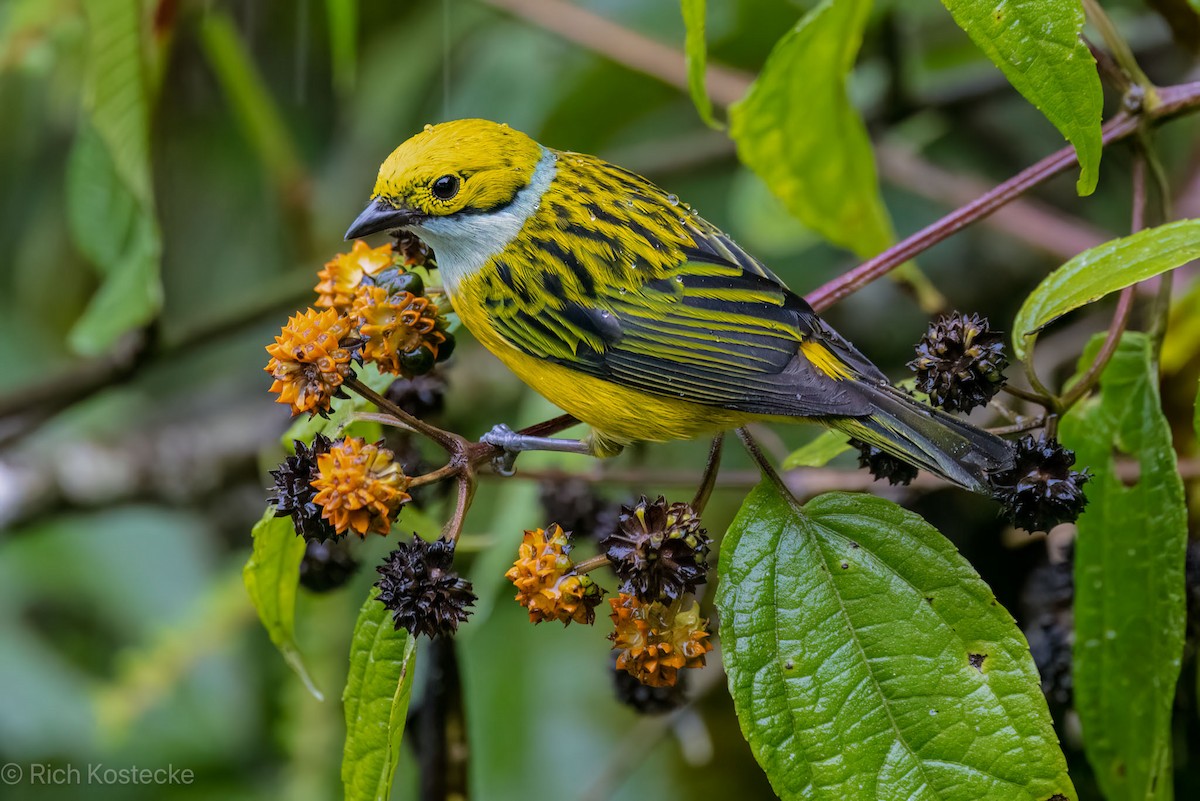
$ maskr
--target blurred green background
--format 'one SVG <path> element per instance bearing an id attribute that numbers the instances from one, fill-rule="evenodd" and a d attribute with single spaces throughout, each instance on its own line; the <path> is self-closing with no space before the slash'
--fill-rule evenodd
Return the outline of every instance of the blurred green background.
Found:
<path id="1" fill-rule="evenodd" d="M 123 253 L 140 229 L 108 226 L 123 198 L 69 187 L 91 177 L 81 143 L 88 130 L 89 0 L 0 1 L 0 763 L 80 767 L 85 786 L 20 782 L 0 790 L 5 798 L 336 798 L 343 728 L 339 696 L 354 617 L 388 543 L 368 542 L 355 553 L 366 566 L 346 590 L 300 598 L 301 646 L 327 701 L 312 700 L 275 652 L 249 606 L 239 575 L 289 415 L 268 396 L 264 348 L 289 313 L 310 303 L 317 268 L 345 247 L 340 236 L 367 198 L 377 166 L 392 148 L 427 123 L 473 115 L 503 121 L 554 147 L 597 153 L 646 175 L 698 208 L 803 293 L 853 265 L 854 259 L 803 230 L 737 162 L 726 136 L 703 127 L 684 91 L 629 67 L 643 36 L 678 51 L 684 30 L 676 2 L 576 1 L 636 38 L 604 37 L 605 57 L 570 39 L 591 35 L 553 2 L 321 0 L 158 0 L 140 5 L 144 52 L 152 206 L 161 240 L 162 311 L 143 327 L 102 344 L 72 334 L 106 274 L 95 255 L 110 245 Z M 536 482 L 485 480 L 466 529 L 481 609 L 460 637 L 473 786 L 477 798 L 771 798 L 721 687 L 718 659 L 692 683 L 702 696 L 690 711 L 670 720 L 641 718 L 613 702 L 604 627 L 532 628 L 498 576 L 513 555 L 487 545 L 546 522 Z M 885 198 L 898 231 L 905 235 L 1063 144 L 1056 130 L 1009 88 L 937 2 L 879 2 L 851 88 L 880 146 Z M 1024 296 L 1048 270 L 1077 251 L 1129 229 L 1129 155 L 1118 147 L 1106 153 L 1097 195 L 1078 200 L 1071 174 L 1043 186 L 1016 221 L 977 225 L 924 255 L 919 262 L 955 309 L 982 312 L 1003 329 Z M 963 550 L 1021 622 L 1027 577 L 1049 558 L 1045 541 L 1007 533 L 988 504 L 956 491 L 906 493 L 880 488 L 922 512 Z M 528 423 L 554 413 L 462 333 L 439 424 L 474 438 L 497 422 Z M 929 316 L 898 285 L 885 280 L 831 310 L 830 321 L 898 378 Z M 752 75 L 810 2 L 711 1 L 708 36 L 714 61 Z M 1107 3 L 1153 80 L 1195 79 L 1195 31 L 1172 3 Z M 622 474 L 596 489 L 610 501 L 660 493 L 686 500 L 705 442 L 633 448 L 603 469 Z M 1200 216 L 1200 150 L 1196 120 L 1185 118 L 1158 135 L 1181 216 Z M 1186 329 L 1163 388 L 1182 448 L 1198 369 Z M 192 769 L 191 785 L 87 785 L 86 765 Z M 732 446 L 725 467 L 732 484 L 718 490 L 705 517 L 711 533 L 723 532 L 746 488 L 750 463 Z M 1180 735 L 1194 746 L 1177 750 L 1180 794 L 1197 786 L 1195 693 L 1181 692 Z M 1080 317 L 1039 348 L 1066 368 L 1098 321 Z M 1094 798 L 1068 711 L 1057 714 L 1081 797 Z M 577 457 L 525 457 L 525 470 L 593 472 L 601 469 Z M 764 441 L 782 455 L 815 432 L 789 427 Z M 406 747 L 394 797 L 415 797 L 415 764 Z M 1180 271 L 1180 295 L 1188 302 L 1192 274 Z"/>

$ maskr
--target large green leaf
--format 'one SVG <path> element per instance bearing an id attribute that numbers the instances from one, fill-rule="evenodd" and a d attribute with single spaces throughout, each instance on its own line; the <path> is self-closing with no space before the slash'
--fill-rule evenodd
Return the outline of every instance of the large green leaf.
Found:
<path id="1" fill-rule="evenodd" d="M 282 185 L 287 186 L 299 180 L 304 171 L 291 131 L 276 100 L 270 92 L 241 39 L 228 13 L 217 8 L 210 8 L 204 13 L 200 27 L 200 40 L 206 56 L 231 107 L 232 115 L 274 179 Z"/>
<path id="2" fill-rule="evenodd" d="M 72 347 L 79 353 L 93 355 L 107 350 L 122 333 L 151 321 L 162 305 L 160 275 L 161 240 L 155 213 L 151 177 L 149 135 L 150 104 L 145 51 L 145 22 L 139 0 L 93 0 L 84 5 L 88 26 L 88 59 L 84 85 L 85 116 L 71 154 L 68 167 L 68 205 L 70 228 L 75 243 L 91 260 L 105 280 L 68 336 Z"/>
<path id="3" fill-rule="evenodd" d="M 881 498 L 843 493 L 823 494 L 801 508 L 767 481 L 751 492 L 726 535 L 720 555 L 718 605 L 723 658 L 743 732 L 781 799 L 947 799 L 1013 801 L 1075 798 L 1027 645 L 1017 626 L 972 568 L 937 531 L 917 516 Z"/>
<path id="4" fill-rule="evenodd" d="M 1081 253 L 1047 276 L 1026 300 L 1017 314 L 1013 326 L 1013 347 L 1018 358 L 1024 359 L 1037 335 L 1044 327 L 1065 314 L 1113 292 L 1176 268 L 1200 257 L 1200 219 L 1176 221 L 1107 242 Z"/>
<path id="5" fill-rule="evenodd" d="M 1076 190 L 1086 196 L 1095 189 L 1102 149 L 1101 132 L 1102 88 L 1093 58 L 1081 37 L 1085 16 L 1080 0 L 943 0 L 956 22 L 1003 73 L 1014 87 L 1047 117 L 1075 147 L 1081 168 Z"/>
<path id="6" fill-rule="evenodd" d="M 358 56 L 358 34 L 359 4 L 358 0 L 326 0 L 326 9 L 328 24 L 331 62 L 335 87 L 342 93 L 348 93 L 354 86 Z"/>
<path id="7" fill-rule="evenodd" d="M 88 63 L 85 75 L 84 102 L 94 126 L 112 155 L 117 173 L 141 205 L 148 207 L 152 202 L 149 136 L 150 103 L 148 95 L 145 45 L 146 25 L 140 0 L 90 0 L 84 4 L 88 26 Z"/>
<path id="8" fill-rule="evenodd" d="M 352 638 L 349 673 L 343 695 L 346 726 L 346 737 L 341 772 L 345 801 L 385 801 L 389 798 L 394 777 L 412 688 L 415 646 L 416 640 L 393 626 L 390 612 L 377 598 L 374 589 L 361 608 Z"/>
<path id="9" fill-rule="evenodd" d="M 268 507 L 252 531 L 253 543 L 252 554 L 243 569 L 243 581 L 260 618 L 270 637 L 286 661 L 299 676 L 309 691 L 320 700 L 324 699 L 307 672 L 295 640 L 295 607 L 300 565 L 306 550 L 306 541 L 295 534 L 291 520 L 287 517 L 276 517 L 272 507 Z"/>
<path id="10" fill-rule="evenodd" d="M 1072 409 L 1062 420 L 1061 438 L 1077 452 L 1078 461 L 1096 474 L 1085 490 L 1090 502 L 1079 519 L 1075 553 L 1075 619 L 1074 672 L 1075 704 L 1083 731 L 1086 750 L 1107 800 L 1171 799 L 1171 711 L 1182 657 L 1185 628 L 1185 559 L 1187 524 L 1183 484 L 1177 470 L 1169 423 L 1162 413 L 1151 340 L 1143 334 L 1127 334 L 1100 378 L 1100 395 Z M 1117 452 L 1137 460 L 1141 474 L 1128 486 L 1116 474 L 1114 457 Z M 1091 364 L 1102 338 L 1096 337 L 1080 359 L 1080 371 Z"/>
<path id="11" fill-rule="evenodd" d="M 707 93 L 705 78 L 707 57 L 706 36 L 706 0 L 681 0 L 681 8 L 686 30 L 685 49 L 689 90 L 694 104 L 702 120 L 710 127 L 720 129 L 724 127 L 714 118 L 712 102 Z"/>
<path id="12" fill-rule="evenodd" d="M 892 241 L 892 227 L 881 199 L 874 160 L 866 127 L 846 95 L 846 77 L 856 57 L 871 4 L 870 0 L 824 0 L 775 45 L 762 71 L 745 97 L 730 108 L 730 132 L 742 161 L 758 175 L 797 218 L 829 240 L 866 258 L 886 248 Z"/>

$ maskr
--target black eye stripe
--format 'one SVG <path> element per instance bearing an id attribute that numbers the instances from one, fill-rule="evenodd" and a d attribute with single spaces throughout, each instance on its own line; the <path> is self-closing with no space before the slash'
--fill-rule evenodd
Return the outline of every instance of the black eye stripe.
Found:
<path id="1" fill-rule="evenodd" d="M 460 185 L 460 181 L 458 177 L 454 175 L 445 175 L 436 179 L 431 186 L 431 191 L 434 196 L 442 200 L 448 200 L 454 197 L 458 192 Z"/>

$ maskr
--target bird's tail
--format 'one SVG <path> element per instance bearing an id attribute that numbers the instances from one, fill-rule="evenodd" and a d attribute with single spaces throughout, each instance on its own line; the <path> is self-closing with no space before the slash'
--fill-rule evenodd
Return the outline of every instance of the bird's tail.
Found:
<path id="1" fill-rule="evenodd" d="M 829 421 L 834 427 L 895 457 L 975 492 L 991 496 L 993 487 L 988 475 L 1013 467 L 1014 449 L 1010 443 L 949 414 L 922 404 L 896 388 L 887 385 L 862 382 L 857 387 L 868 395 L 876 411 L 867 416 L 839 418 Z"/>

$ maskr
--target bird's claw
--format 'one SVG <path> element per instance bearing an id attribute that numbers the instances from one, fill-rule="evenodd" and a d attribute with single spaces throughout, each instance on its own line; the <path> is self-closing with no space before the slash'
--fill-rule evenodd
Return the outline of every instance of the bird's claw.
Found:
<path id="1" fill-rule="evenodd" d="M 501 449 L 502 453 L 492 458 L 492 466 L 494 471 L 501 476 L 510 477 L 515 474 L 515 461 L 521 450 L 520 445 L 521 436 L 504 424 L 497 424 L 480 439 L 481 442 Z"/>

